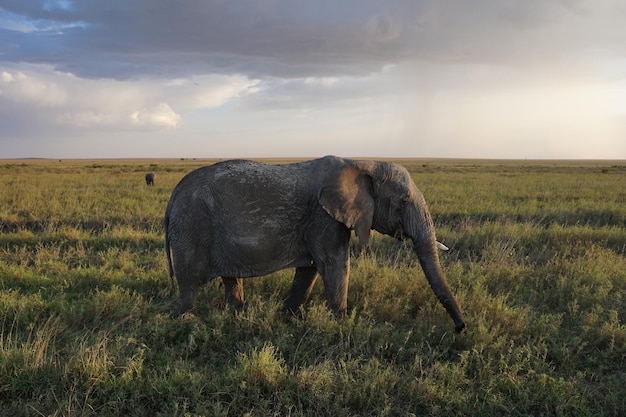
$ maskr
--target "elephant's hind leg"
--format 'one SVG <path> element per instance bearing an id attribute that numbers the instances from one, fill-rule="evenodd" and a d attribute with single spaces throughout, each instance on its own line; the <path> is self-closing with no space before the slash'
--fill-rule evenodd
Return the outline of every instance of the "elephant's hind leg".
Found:
<path id="1" fill-rule="evenodd" d="M 179 286 L 179 301 L 177 311 L 177 315 L 179 316 L 185 313 L 193 310 L 197 296 L 198 288 L 191 286 Z"/>
<path id="2" fill-rule="evenodd" d="M 301 305 L 307 302 L 310 296 L 317 278 L 318 276 L 318 272 L 316 267 L 298 267 L 296 270 L 291 290 L 289 295 L 285 302 L 284 309 L 288 312 L 294 314 L 296 313 Z"/>
<path id="3" fill-rule="evenodd" d="M 184 258 L 180 261 L 174 260 L 175 274 L 177 278 L 179 291 L 179 302 L 177 312 L 178 315 L 193 311 L 198 293 L 203 285 L 207 283 L 209 279 L 208 269 L 205 265 L 197 262 L 192 258 L 189 260 Z"/>
<path id="4" fill-rule="evenodd" d="M 225 301 L 230 305 L 236 308 L 241 308 L 244 304 L 244 297 L 243 278 L 233 278 L 223 277 L 222 280 L 224 285 L 225 291 Z"/>

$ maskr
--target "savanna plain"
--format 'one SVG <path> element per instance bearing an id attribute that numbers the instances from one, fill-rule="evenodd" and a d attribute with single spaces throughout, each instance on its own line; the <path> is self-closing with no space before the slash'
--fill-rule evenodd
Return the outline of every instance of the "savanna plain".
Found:
<path id="1" fill-rule="evenodd" d="M 162 220 L 168 198 L 177 182 L 189 171 L 214 161 L 186 160 L 0 160 L 0 416 L 576 416 L 625 416 L 626 412 L 626 161 L 524 161 L 402 160 L 428 201 L 440 240 L 451 249 L 440 254 L 447 280 L 467 318 L 467 331 L 456 335 L 453 324 L 429 287 L 409 245 L 375 233 L 366 250 L 353 243 L 348 316 L 339 322 L 326 310 L 321 280 L 300 319 L 283 316 L 281 305 L 291 286 L 292 270 L 245 280 L 247 306 L 240 311 L 224 306 L 221 279 L 208 284 L 200 294 L 195 315 L 174 317 L 177 299 L 167 271 Z M 148 170 L 157 173 L 154 187 L 147 187 L 143 177 Z"/>

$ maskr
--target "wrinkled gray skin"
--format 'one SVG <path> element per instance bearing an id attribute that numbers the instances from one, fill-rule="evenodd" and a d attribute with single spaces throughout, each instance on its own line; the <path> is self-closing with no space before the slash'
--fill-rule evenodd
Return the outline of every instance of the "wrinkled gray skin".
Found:
<path id="1" fill-rule="evenodd" d="M 150 186 L 154 186 L 154 184 L 155 174 L 151 172 L 145 175 L 145 180 L 147 185 Z"/>
<path id="2" fill-rule="evenodd" d="M 198 169 L 186 175 L 174 189 L 166 210 L 165 227 L 166 252 L 171 277 L 176 276 L 180 295 L 178 313 L 182 314 L 193 308 L 199 288 L 213 278 L 222 277 L 225 287 L 227 303 L 240 307 L 244 302 L 242 278 L 263 275 L 286 268 L 295 268 L 295 278 L 284 308 L 294 313 L 308 300 L 318 274 L 322 276 L 328 307 L 341 318 L 346 312 L 349 275 L 349 241 L 352 228 L 364 246 L 369 242 L 371 228 L 394 238 L 410 238 L 430 286 L 453 320 L 458 333 L 465 328 L 464 318 L 446 282 L 440 265 L 433 223 L 424 198 L 413 182 L 407 170 L 398 164 L 383 162 L 350 160 L 329 156 L 320 159 L 285 165 L 268 165 L 242 160 L 227 161 Z"/>

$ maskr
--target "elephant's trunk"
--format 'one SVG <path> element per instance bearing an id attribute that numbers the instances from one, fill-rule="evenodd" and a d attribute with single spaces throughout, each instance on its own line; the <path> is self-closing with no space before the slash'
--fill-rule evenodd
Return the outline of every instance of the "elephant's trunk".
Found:
<path id="1" fill-rule="evenodd" d="M 455 323 L 455 331 L 460 332 L 466 327 L 464 317 L 446 281 L 441 267 L 439 261 L 438 252 L 434 238 L 431 242 L 424 242 L 415 245 L 415 250 L 427 280 L 430 286 L 437 297 Z"/>
<path id="2" fill-rule="evenodd" d="M 462 332 L 466 325 L 463 315 L 449 287 L 445 278 L 440 264 L 438 250 L 438 243 L 435 236 L 434 227 L 432 219 L 421 194 L 418 194 L 420 204 L 415 207 L 415 211 L 405 220 L 404 229 L 414 242 L 414 248 L 426 277 L 427 281 L 442 305 L 443 305 L 455 323 L 455 328 L 457 332 Z"/>

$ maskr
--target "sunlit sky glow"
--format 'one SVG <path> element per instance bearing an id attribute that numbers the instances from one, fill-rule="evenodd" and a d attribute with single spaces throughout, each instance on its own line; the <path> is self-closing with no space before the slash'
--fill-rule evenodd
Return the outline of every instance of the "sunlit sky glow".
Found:
<path id="1" fill-rule="evenodd" d="M 0 0 L 0 158 L 40 157 L 51 158 L 146 158 L 313 157 L 329 154 L 357 157 L 405 157 L 626 159 L 626 3 L 621 0 L 424 0 L 403 1 L 353 0 L 336 1 L 252 0 L 233 1 L 143 0 Z"/>

